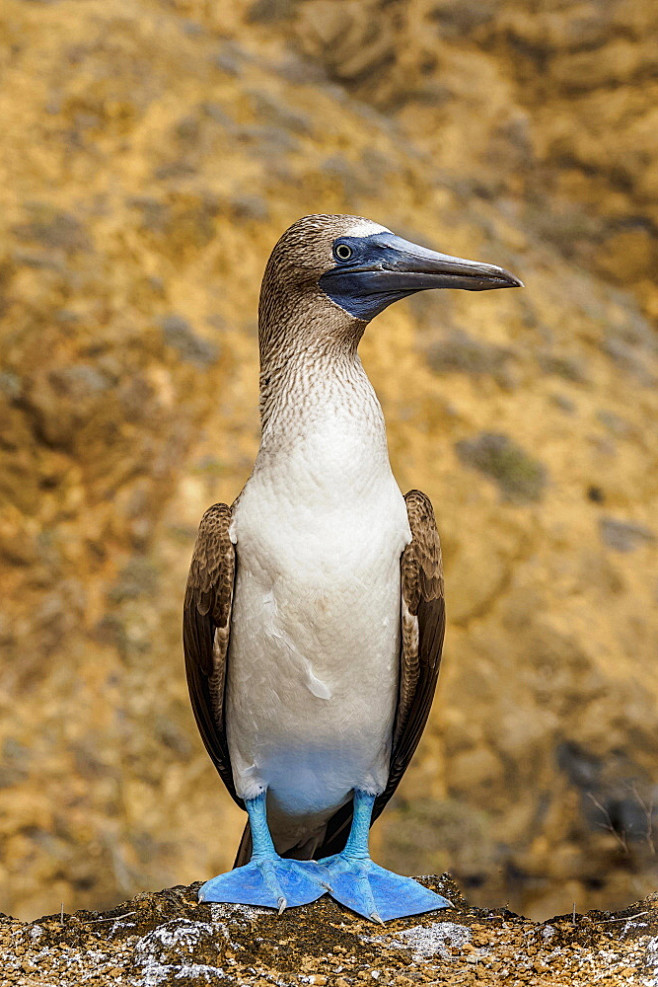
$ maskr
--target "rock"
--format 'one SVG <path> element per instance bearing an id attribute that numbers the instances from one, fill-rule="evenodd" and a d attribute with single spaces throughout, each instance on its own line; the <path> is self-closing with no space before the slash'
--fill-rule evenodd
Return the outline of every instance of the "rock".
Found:
<path id="1" fill-rule="evenodd" d="M 545 467 L 534 459 L 505 435 L 486 432 L 471 440 L 462 440 L 456 444 L 456 451 L 462 461 L 495 480 L 503 493 L 508 499 L 516 501 L 534 501 L 540 499 L 547 479 Z"/>
<path id="2" fill-rule="evenodd" d="M 161 326 L 164 339 L 167 344 L 177 350 L 181 357 L 202 368 L 214 363 L 218 357 L 218 348 L 212 343 L 198 336 L 184 318 L 175 314 L 162 317 Z"/>
<path id="3" fill-rule="evenodd" d="M 271 246 L 292 219 L 316 210 L 361 213 L 431 247 L 508 266 L 528 284 L 524 292 L 424 292 L 387 310 L 365 335 L 361 352 L 386 412 L 393 466 L 402 488 L 423 488 L 434 502 L 445 553 L 448 625 L 444 664 L 431 722 L 398 795 L 373 832 L 380 859 L 417 870 L 451 868 L 477 904 L 503 902 L 534 917 L 578 907 L 616 907 L 658 886 L 658 860 L 648 826 L 658 773 L 658 711 L 656 583 L 658 357 L 656 345 L 658 216 L 656 6 L 639 0 L 524 5 L 516 0 L 304 0 L 218 4 L 179 0 L 156 6 L 139 0 L 131 4 L 12 3 L 0 21 L 8 51 L 0 110 L 10 140 L 0 146 L 4 204 L 0 213 L 0 573 L 2 588 L 0 692 L 0 909 L 27 918 L 60 908 L 102 908 L 149 887 L 190 880 L 230 866 L 244 818 L 222 790 L 200 742 L 186 695 L 180 643 L 180 601 L 197 523 L 209 503 L 234 499 L 251 468 L 258 442 L 256 321 L 260 278 Z M 609 766 L 588 782 L 574 764 Z M 498 976 L 509 977 L 513 963 L 502 955 Z M 518 979 L 541 976 L 518 964 Z"/>
<path id="4" fill-rule="evenodd" d="M 620 552 L 630 552 L 642 545 L 656 540 L 656 535 L 645 525 L 604 516 L 600 521 L 599 527 L 601 538 L 608 547 Z"/>
<path id="5" fill-rule="evenodd" d="M 427 355 L 429 364 L 437 373 L 459 372 L 476 376 L 483 375 L 491 375 L 503 386 L 510 386 L 513 380 L 507 365 L 513 360 L 514 353 L 509 348 L 487 343 L 476 339 L 464 332 L 456 330 L 446 338 L 429 346 Z"/>
<path id="6" fill-rule="evenodd" d="M 281 918 L 272 910 L 236 905 L 202 905 L 195 900 L 199 884 L 140 895 L 107 912 L 60 913 L 26 925 L 0 915 L 0 956 L 6 986 L 24 984 L 23 975 L 37 973 L 40 982 L 75 987 L 81 982 L 122 983 L 143 987 L 224 982 L 246 986 L 275 983 L 284 987 L 305 983 L 351 986 L 367 982 L 383 984 L 497 984 L 512 971 L 525 982 L 524 972 L 550 975 L 576 987 L 588 987 L 592 982 L 637 984 L 655 972 L 658 911 L 651 900 L 639 901 L 621 913 L 595 912 L 558 917 L 545 924 L 534 924 L 506 910 L 469 908 L 448 876 L 421 878 L 421 882 L 454 899 L 454 908 L 389 923 L 383 930 L 352 914 L 326 897 L 311 905 L 286 911 Z"/>

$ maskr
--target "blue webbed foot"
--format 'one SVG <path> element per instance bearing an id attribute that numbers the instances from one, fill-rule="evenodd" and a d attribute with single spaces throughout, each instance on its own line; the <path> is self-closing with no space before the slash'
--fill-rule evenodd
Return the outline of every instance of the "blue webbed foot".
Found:
<path id="1" fill-rule="evenodd" d="M 354 794 L 352 826 L 344 849 L 341 853 L 322 859 L 319 863 L 324 866 L 332 897 L 361 915 L 374 921 L 382 923 L 389 920 L 453 906 L 448 900 L 424 887 L 412 879 L 398 875 L 379 866 L 370 859 L 368 851 L 368 835 L 376 795 L 355 788 Z"/>
<path id="2" fill-rule="evenodd" d="M 253 855 L 249 863 L 213 878 L 201 885 L 198 896 L 200 901 L 264 906 L 278 909 L 280 915 L 285 908 L 307 904 L 317 899 L 330 890 L 324 871 L 315 861 L 301 861 L 281 858 L 276 852 L 268 826 L 266 812 L 266 791 L 253 798 L 244 801 L 249 816 L 253 848 Z"/>
<path id="3" fill-rule="evenodd" d="M 389 920 L 453 906 L 450 901 L 424 887 L 411 878 L 398 875 L 375 864 L 369 857 L 355 858 L 342 853 L 320 860 L 327 872 L 327 882 L 331 887 L 331 896 L 359 914 L 376 922 L 382 923 Z"/>
<path id="4" fill-rule="evenodd" d="M 329 890 L 326 875 L 316 862 L 291 860 L 272 855 L 261 859 L 253 859 L 247 864 L 211 879 L 204 883 L 199 891 L 199 900 L 205 902 L 218 902 L 265 906 L 278 909 L 280 915 L 286 907 L 307 904 L 319 898 Z"/>

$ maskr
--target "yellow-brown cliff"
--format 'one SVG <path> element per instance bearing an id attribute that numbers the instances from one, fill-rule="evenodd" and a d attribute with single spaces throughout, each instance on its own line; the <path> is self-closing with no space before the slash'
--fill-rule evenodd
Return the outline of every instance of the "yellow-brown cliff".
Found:
<path id="1" fill-rule="evenodd" d="M 509 903 L 532 914 L 621 905 L 657 885 L 658 697 L 657 343 L 658 177 L 658 14 L 654 4 L 531 0 L 259 0 L 234 4 L 189 0 L 5 0 L 0 8 L 3 84 L 0 94 L 0 564 L 2 568 L 0 707 L 0 909 L 21 916 L 111 904 L 136 891 L 204 878 L 230 865 L 243 818 L 222 791 L 193 725 L 181 664 L 180 604 L 196 523 L 210 502 L 233 499 L 247 476 L 258 444 L 256 310 L 260 275 L 272 244 L 287 225 L 305 212 L 358 212 L 443 251 L 501 264 L 525 279 L 526 292 L 423 294 L 386 312 L 369 329 L 362 353 L 387 415 L 393 465 L 403 490 L 417 485 L 433 499 L 444 544 L 449 615 L 444 671 L 428 734 L 377 839 L 379 859 L 409 872 L 452 870 L 473 901 Z"/>

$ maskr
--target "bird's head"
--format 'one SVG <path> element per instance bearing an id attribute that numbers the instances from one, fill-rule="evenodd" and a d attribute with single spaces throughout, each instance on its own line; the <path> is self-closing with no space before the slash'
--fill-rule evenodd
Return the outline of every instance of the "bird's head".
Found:
<path id="1" fill-rule="evenodd" d="M 297 311 L 306 324 L 310 318 L 317 333 L 323 325 L 329 335 L 347 337 L 354 335 L 358 341 L 365 325 L 390 304 L 413 293 L 434 288 L 458 288 L 476 290 L 523 286 L 519 279 L 502 268 L 491 264 L 464 259 L 428 249 L 397 236 L 385 227 L 360 217 L 341 215 L 311 215 L 298 220 L 281 237 L 270 256 L 263 281 L 260 305 L 261 336 L 278 337 L 277 319 L 289 326 Z"/>

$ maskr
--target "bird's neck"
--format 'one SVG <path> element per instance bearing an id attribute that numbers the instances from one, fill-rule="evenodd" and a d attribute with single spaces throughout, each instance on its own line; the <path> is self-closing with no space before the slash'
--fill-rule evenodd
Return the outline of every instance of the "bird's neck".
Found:
<path id="1" fill-rule="evenodd" d="M 262 438 L 256 466 L 257 471 L 300 473 L 340 488 L 363 481 L 370 482 L 378 476 L 391 476 L 384 420 L 381 407 L 356 351 L 357 340 L 350 346 L 329 343 L 325 338 L 321 346 L 308 345 L 287 354 L 284 360 L 263 360 L 261 372 L 261 400 Z"/>
<path id="2" fill-rule="evenodd" d="M 320 346 L 309 345 L 302 349 L 286 354 L 283 360 L 262 360 L 260 380 L 260 405 L 262 436 L 264 443 L 306 433 L 329 418 L 352 423 L 358 428 L 367 431 L 383 429 L 384 423 L 380 405 L 355 348 L 325 343 Z"/>

